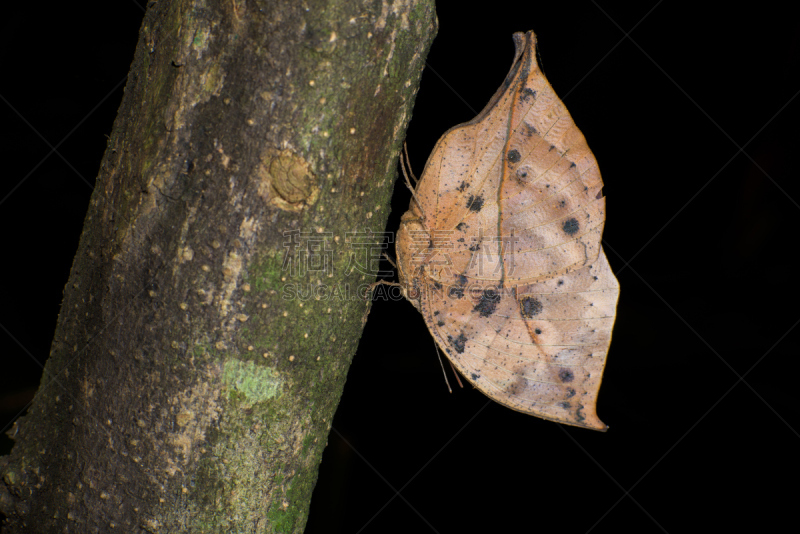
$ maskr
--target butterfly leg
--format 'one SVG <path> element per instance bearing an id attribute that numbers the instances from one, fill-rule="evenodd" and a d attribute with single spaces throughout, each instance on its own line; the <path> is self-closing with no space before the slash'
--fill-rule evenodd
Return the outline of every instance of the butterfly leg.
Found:
<path id="1" fill-rule="evenodd" d="M 383 251 L 382 255 L 397 271 L 398 267 L 395 261 L 384 252 Z"/>
<path id="2" fill-rule="evenodd" d="M 371 295 L 375 288 L 380 285 L 386 285 L 392 287 L 396 287 L 403 288 L 402 284 L 396 282 L 392 282 L 384 280 L 379 280 L 370 284 L 369 284 L 367 292 L 365 294 L 365 299 L 367 299 L 367 295 Z"/>
<path id="3" fill-rule="evenodd" d="M 460 388 L 464 389 L 463 383 L 461 382 L 459 374 L 455 368 L 451 361 L 448 360 L 450 364 L 452 370 L 457 382 L 458 382 Z"/>

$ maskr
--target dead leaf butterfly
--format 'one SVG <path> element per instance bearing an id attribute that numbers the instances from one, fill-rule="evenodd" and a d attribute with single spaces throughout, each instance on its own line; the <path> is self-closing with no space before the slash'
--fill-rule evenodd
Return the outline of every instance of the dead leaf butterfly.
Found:
<path id="1" fill-rule="evenodd" d="M 413 192 L 410 208 L 402 217 L 397 243 L 399 280 L 405 295 L 421 313 L 433 337 L 457 370 L 488 397 L 512 409 L 552 421 L 599 430 L 608 428 L 596 415 L 596 402 L 614 324 L 619 288 L 601 245 L 606 203 L 601 191 L 603 185 L 597 163 L 583 136 L 539 68 L 535 56 L 536 35 L 515 33 L 516 54 L 510 73 L 482 112 L 471 121 L 448 130 L 438 141 Z"/>

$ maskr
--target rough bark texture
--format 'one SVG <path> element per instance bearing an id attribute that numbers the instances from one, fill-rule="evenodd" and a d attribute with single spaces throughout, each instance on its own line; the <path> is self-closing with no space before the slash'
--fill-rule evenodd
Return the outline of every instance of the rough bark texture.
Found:
<path id="1" fill-rule="evenodd" d="M 40 388 L 29 411 L 10 431 L 16 446 L 1 462 L 0 506 L 7 517 L 6 532 L 302 532 L 327 435 L 369 307 L 356 289 L 373 280 L 353 260 L 346 232 L 384 229 L 397 159 L 436 22 L 432 0 L 265 2 L 189 0 L 153 3 L 145 18 L 125 93 L 101 167 Z M 309 237 L 329 262 L 325 271 L 298 270 Z M 312 293 L 320 298 L 306 298 L 310 286 L 329 288 Z M 281 289 L 288 283 L 303 293 Z"/>

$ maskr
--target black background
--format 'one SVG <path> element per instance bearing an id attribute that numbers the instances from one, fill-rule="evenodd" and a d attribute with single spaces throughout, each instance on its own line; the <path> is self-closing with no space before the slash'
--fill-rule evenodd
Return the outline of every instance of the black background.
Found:
<path id="1" fill-rule="evenodd" d="M 306 532 L 602 531 L 771 530 L 795 523 L 796 491 L 788 491 L 800 474 L 796 451 L 800 445 L 796 258 L 799 207 L 797 118 L 800 107 L 800 45 L 796 23 L 776 1 L 720 10 L 695 2 L 588 3 L 495 1 L 473 8 L 462 2 L 438 2 L 439 32 L 430 54 L 407 137 L 413 168 L 418 176 L 435 141 L 447 128 L 473 118 L 497 89 L 512 63 L 514 31 L 535 30 L 544 72 L 585 135 L 600 165 L 607 199 L 606 252 L 621 285 L 621 299 L 597 411 L 611 429 L 605 434 L 554 424 L 502 408 L 468 386 L 449 395 L 423 318 L 406 302 L 375 302 L 350 373 L 322 465 Z M 143 13 L 137 1 L 14 3 L 4 6 L 0 36 L 0 126 L 2 265 L 0 343 L 4 371 L 0 399 L 0 427 L 7 428 L 33 395 L 46 357 L 94 179 L 120 101 Z M 397 187 L 388 229 L 394 232 L 410 198 L 405 188 Z M 3 453 L 12 443 L 2 436 Z"/>

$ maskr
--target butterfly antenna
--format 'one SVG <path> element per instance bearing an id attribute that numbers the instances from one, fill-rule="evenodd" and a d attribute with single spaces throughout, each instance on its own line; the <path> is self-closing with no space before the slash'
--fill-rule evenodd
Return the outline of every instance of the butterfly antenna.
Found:
<path id="1" fill-rule="evenodd" d="M 408 171 L 415 184 L 419 181 L 418 180 L 414 174 L 410 166 L 410 159 L 407 148 L 407 144 L 404 140 L 403 150 L 404 149 L 405 156 L 405 160 L 408 164 Z"/>
<path id="2" fill-rule="evenodd" d="M 422 205 L 416 195 L 414 186 L 412 186 L 406 168 L 408 164 L 406 157 L 405 158 L 401 152 L 401 169 L 405 179 L 405 183 L 407 187 L 411 192 L 413 198 L 419 207 L 423 214 L 424 219 L 424 211 Z M 408 172 L 411 172 L 410 167 Z"/>

